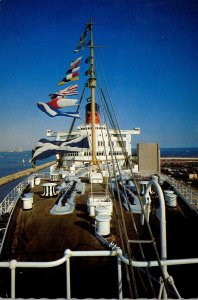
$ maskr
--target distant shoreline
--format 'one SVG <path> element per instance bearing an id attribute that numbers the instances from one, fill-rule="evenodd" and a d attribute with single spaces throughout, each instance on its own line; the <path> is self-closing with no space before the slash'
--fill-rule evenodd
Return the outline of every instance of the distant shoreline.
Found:
<path id="1" fill-rule="evenodd" d="M 198 157 L 160 157 L 160 160 L 173 160 L 176 161 L 174 160 L 187 161 L 198 161 Z"/>

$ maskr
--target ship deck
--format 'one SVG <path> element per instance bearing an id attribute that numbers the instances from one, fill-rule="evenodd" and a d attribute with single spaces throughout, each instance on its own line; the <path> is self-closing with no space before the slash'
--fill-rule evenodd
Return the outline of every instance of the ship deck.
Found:
<path id="1" fill-rule="evenodd" d="M 104 249 L 103 245 L 95 238 L 94 234 L 93 219 L 88 215 L 86 201 L 91 188 L 89 184 L 86 184 L 86 190 L 84 195 L 77 195 L 75 199 L 76 204 L 74 212 L 72 214 L 62 215 L 56 215 L 50 214 L 50 210 L 54 206 L 58 199 L 59 195 L 55 197 L 42 197 L 43 190 L 41 185 L 35 187 L 30 191 L 34 193 L 33 200 L 33 209 L 29 210 L 23 210 L 22 205 L 22 201 L 19 201 L 18 206 L 13 217 L 15 220 L 15 227 L 10 228 L 8 237 L 9 243 L 12 241 L 12 246 L 6 252 L 7 258 L 14 258 L 21 261 L 48 261 L 58 259 L 62 257 L 65 249 L 78 250 L 87 250 Z M 95 189 L 100 192 L 105 191 L 104 186 L 100 184 L 96 184 Z M 47 180 L 43 180 L 42 183 L 48 182 Z"/>
<path id="2" fill-rule="evenodd" d="M 91 191 L 91 186 L 87 181 L 85 193 L 83 195 L 77 194 L 75 201 L 75 209 L 73 213 L 65 215 L 56 215 L 50 214 L 50 211 L 57 201 L 60 195 L 53 197 L 42 197 L 43 190 L 42 183 L 49 182 L 49 180 L 43 180 L 39 186 L 35 186 L 31 191 L 33 194 L 33 209 L 29 210 L 23 210 L 21 199 L 18 203 L 13 216 L 13 227 L 11 223 L 7 238 L 9 245 L 5 254 L 8 260 L 12 258 L 22 261 L 48 261 L 58 259 L 63 256 L 65 249 L 76 250 L 107 250 L 98 240 L 94 234 L 94 226 L 95 218 L 88 216 L 87 205 L 87 201 L 89 194 Z M 119 243 L 119 236 L 117 226 L 117 220 L 114 213 L 111 220 L 111 233 L 109 239 Z M 94 184 L 94 193 L 106 193 L 106 184 L 100 184 Z M 128 212 L 124 212 L 126 220 L 130 218 L 130 214 Z M 134 232 L 131 227 L 128 234 L 132 237 Z M 135 216 L 137 223 L 140 217 Z M 12 240 L 12 247 L 10 247 L 10 243 Z"/>
<path id="3" fill-rule="evenodd" d="M 94 219 L 88 215 L 86 201 L 91 190 L 91 186 L 87 181 L 84 195 L 77 194 L 75 201 L 76 205 L 73 213 L 65 215 L 53 215 L 49 212 L 59 198 L 59 196 L 48 198 L 41 197 L 43 190 L 42 184 L 50 180 L 42 180 L 41 185 L 35 187 L 31 190 L 34 194 L 34 202 L 32 210 L 23 210 L 22 201 L 18 201 L 17 205 L 14 211 L 3 249 L 2 256 L 4 261 L 15 259 L 21 261 L 50 261 L 58 259 L 62 257 L 66 249 L 74 250 L 107 250 L 94 235 Z M 71 283 L 72 297 L 81 298 L 93 297 L 100 298 L 117 298 L 117 281 L 116 258 L 98 258 L 71 258 Z M 167 232 L 168 258 L 185 258 L 197 256 L 197 248 L 195 241 L 194 231 L 197 225 L 197 217 L 193 217 L 189 209 L 179 200 L 177 208 L 167 208 Z M 58 267 L 46 270 L 44 269 L 22 269 L 17 271 L 17 285 L 16 296 L 25 298 L 28 297 L 38 298 L 42 297 L 53 298 L 60 298 L 65 297 L 65 266 L 63 265 Z M 180 282 L 179 286 L 184 296 L 189 294 L 189 286 L 192 291 L 192 296 L 196 295 L 196 290 L 193 291 L 195 285 L 197 265 L 186 267 L 170 267 L 171 273 Z M 111 222 L 111 233 L 108 239 L 121 246 L 118 231 L 117 222 L 117 218 L 114 212 Z M 158 239 L 159 233 L 159 222 L 155 216 L 155 205 L 153 206 L 150 221 L 154 236 L 158 245 L 161 243 Z M 138 239 L 131 224 L 131 216 L 129 212 L 123 210 L 125 220 L 127 227 L 128 239 Z M 145 233 L 145 226 L 140 225 L 140 214 L 133 214 L 140 238 L 148 238 Z M 105 193 L 106 189 L 106 184 L 94 184 L 94 191 Z M 144 245 L 144 250 L 150 259 L 155 259 L 151 250 L 151 246 Z M 4 270 L 4 276 L 5 282 L 9 282 L 10 275 L 9 270 Z M 136 259 L 140 258 L 138 253 L 134 252 Z M 3 294 L 6 286 L 1 284 Z M 121 213 L 117 205 L 118 213 Z M 133 245 L 137 251 L 137 245 Z M 129 297 L 126 291 L 125 297 Z"/>
<path id="4" fill-rule="evenodd" d="M 22 206 L 22 200 L 19 200 L 15 208 L 6 238 L 1 258 L 5 261 L 15 259 L 19 261 L 49 261 L 56 260 L 63 257 L 65 249 L 76 250 L 107 250 L 107 247 L 102 244 L 94 235 L 94 227 L 95 219 L 89 216 L 86 203 L 91 190 L 91 186 L 87 181 L 84 195 L 77 194 L 75 201 L 76 205 L 73 213 L 65 215 L 53 215 L 49 213 L 51 209 L 57 201 L 59 196 L 47 198 L 41 197 L 43 190 L 42 183 L 49 182 L 49 180 L 42 180 L 41 184 L 28 191 L 34 193 L 33 200 L 34 204 L 32 210 L 24 210 Z M 72 295 L 82 298 L 83 297 L 117 297 L 117 270 L 116 257 L 98 257 L 88 258 L 71 258 L 71 281 Z M 44 269 L 22 269 L 17 271 L 18 280 L 16 295 L 22 297 L 35 297 L 60 298 L 65 296 L 65 265 L 46 270 Z M 111 231 L 110 236 L 106 238 L 120 245 L 117 223 L 117 218 L 113 212 L 111 223 Z M 106 184 L 94 184 L 94 192 L 99 193 L 105 193 L 106 189 Z M 4 274 L 5 282 L 9 282 L 9 270 L 4 270 Z M 134 231 L 131 225 L 128 232 L 129 238 L 133 239 Z M 126 220 L 130 221 L 130 213 L 125 211 L 124 213 Z M 36 288 L 32 290 L 31 283 L 33 281 Z M 135 216 L 137 222 L 139 222 L 139 215 Z M 4 284 L 1 291 L 7 288 Z M 56 288 L 53 287 L 55 282 Z M 19 295 L 17 291 L 20 291 Z"/>

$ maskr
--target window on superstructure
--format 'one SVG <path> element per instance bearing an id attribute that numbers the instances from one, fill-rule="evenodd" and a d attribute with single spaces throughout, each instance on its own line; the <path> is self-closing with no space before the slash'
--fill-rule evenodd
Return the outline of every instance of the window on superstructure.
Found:
<path id="1" fill-rule="evenodd" d="M 97 152 L 96 156 L 97 155 L 98 156 L 102 156 L 103 154 L 103 152 Z"/>
<path id="2" fill-rule="evenodd" d="M 104 142 L 102 141 L 98 141 L 98 146 L 104 146 Z"/>

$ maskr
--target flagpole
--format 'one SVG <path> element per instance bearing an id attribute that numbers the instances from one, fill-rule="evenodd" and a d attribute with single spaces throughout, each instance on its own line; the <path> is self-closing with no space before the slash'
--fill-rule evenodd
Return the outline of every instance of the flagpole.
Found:
<path id="1" fill-rule="evenodd" d="M 94 75 L 94 53 L 93 34 L 93 30 L 92 25 L 93 27 L 92 18 L 90 21 L 90 72 L 89 85 L 91 92 L 91 107 L 92 123 L 91 121 L 92 129 L 92 165 L 96 165 L 96 140 L 95 121 L 95 93 L 96 83 L 96 79 Z"/>

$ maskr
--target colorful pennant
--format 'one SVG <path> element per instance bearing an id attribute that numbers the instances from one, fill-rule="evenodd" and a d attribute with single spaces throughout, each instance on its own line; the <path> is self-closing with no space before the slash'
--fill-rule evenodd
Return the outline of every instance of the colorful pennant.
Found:
<path id="1" fill-rule="evenodd" d="M 77 72 L 73 72 L 75 73 L 68 74 L 66 77 L 61 80 L 62 81 L 58 83 L 58 85 L 62 85 L 66 83 L 67 82 L 71 81 L 78 80 L 78 77 L 79 73 Z"/>
<path id="2" fill-rule="evenodd" d="M 83 135 L 74 138 L 68 141 L 52 141 L 45 139 L 40 139 L 35 147 L 32 152 L 32 157 L 31 161 L 34 162 L 41 159 L 45 159 L 53 155 L 58 154 L 75 151 L 75 152 L 82 151 L 82 149 L 89 149 L 89 144 L 88 137 Z"/>
<path id="3" fill-rule="evenodd" d="M 61 90 L 57 91 L 56 95 L 65 96 L 69 96 L 76 95 L 78 94 L 77 87 L 78 89 L 78 85 L 77 84 L 73 84 L 75 85 L 72 85 L 68 87 L 63 90 Z"/>
<path id="4" fill-rule="evenodd" d="M 49 102 L 47 104 L 56 109 L 72 106 L 75 106 L 78 100 L 76 99 L 67 99 L 62 97 L 58 97 Z"/>
<path id="5" fill-rule="evenodd" d="M 77 112 L 61 112 L 60 110 L 53 108 L 49 105 L 47 103 L 39 102 L 38 101 L 37 105 L 40 110 L 44 112 L 49 116 L 51 117 L 62 116 L 69 117 L 80 118 L 79 113 Z"/>

